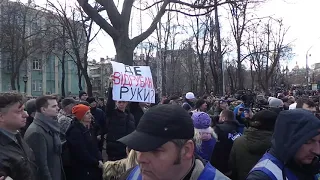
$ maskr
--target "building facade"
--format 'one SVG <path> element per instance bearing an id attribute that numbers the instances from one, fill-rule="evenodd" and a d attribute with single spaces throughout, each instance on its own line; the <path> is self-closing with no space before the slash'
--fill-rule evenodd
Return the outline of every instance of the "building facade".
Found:
<path id="1" fill-rule="evenodd" d="M 53 30 L 53 23 L 56 23 L 54 14 L 37 9 L 32 4 L 23 4 L 19 2 L 13 2 L 4 0 L 0 6 L 0 45 L 0 92 L 15 90 L 22 92 L 34 97 L 49 94 L 62 94 L 62 66 L 65 70 L 64 85 L 65 95 L 76 96 L 79 92 L 77 67 L 73 59 L 68 54 L 62 61 L 62 50 L 53 39 L 59 39 L 60 35 L 56 33 L 57 29 Z"/>

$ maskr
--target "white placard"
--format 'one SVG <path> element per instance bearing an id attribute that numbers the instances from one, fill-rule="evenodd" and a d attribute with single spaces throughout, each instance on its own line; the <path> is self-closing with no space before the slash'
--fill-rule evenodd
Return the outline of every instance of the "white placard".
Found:
<path id="1" fill-rule="evenodd" d="M 122 64 L 117 62 L 111 61 L 113 69 L 113 100 L 118 101 L 144 102 L 149 103 L 155 103 L 155 91 L 151 71 L 149 66 L 130 66 Z"/>

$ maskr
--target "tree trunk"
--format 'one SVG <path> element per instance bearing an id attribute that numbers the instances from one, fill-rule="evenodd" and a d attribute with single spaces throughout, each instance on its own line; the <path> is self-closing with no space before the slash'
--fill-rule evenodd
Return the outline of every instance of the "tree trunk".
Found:
<path id="1" fill-rule="evenodd" d="M 132 66 L 133 64 L 133 53 L 135 48 L 129 38 L 128 35 L 124 35 L 120 37 L 116 40 L 112 40 L 114 41 L 114 45 L 116 49 L 116 61 L 128 65 Z"/>
<path id="2" fill-rule="evenodd" d="M 222 95 L 226 92 L 223 92 L 224 87 L 223 86 L 224 82 L 223 81 L 223 74 L 224 76 L 223 67 L 223 59 L 221 45 L 221 40 L 220 25 L 219 20 L 218 5 L 218 1 L 216 0 L 214 0 L 215 10 L 215 31 L 217 43 L 217 53 L 216 51 L 217 59 L 216 57 L 218 67 L 217 68 L 218 74 L 220 74 L 221 75 L 217 77 L 218 84 L 217 91 L 218 94 Z"/>
<path id="3" fill-rule="evenodd" d="M 88 73 L 84 72 L 83 75 L 85 79 L 87 87 L 87 93 L 89 97 L 92 97 L 93 95 L 92 90 L 92 86 L 90 78 L 89 79 Z"/>
<path id="4" fill-rule="evenodd" d="M 10 78 L 11 88 L 12 91 L 18 90 L 16 88 L 16 83 L 15 85 L 16 79 L 16 77 L 13 73 Z"/>
<path id="5" fill-rule="evenodd" d="M 17 89 L 19 93 L 21 89 L 20 82 L 20 75 L 18 72 L 16 77 Z"/>
<path id="6" fill-rule="evenodd" d="M 61 96 L 64 97 L 65 97 L 65 59 L 66 53 L 67 52 L 63 51 L 61 63 L 62 72 L 61 87 Z"/>
<path id="7" fill-rule="evenodd" d="M 240 43 L 237 43 L 237 74 L 238 78 L 237 76 L 238 80 L 238 90 L 242 90 L 244 89 L 243 82 L 242 71 L 242 67 L 241 54 Z"/>
<path id="8" fill-rule="evenodd" d="M 203 54 L 204 53 L 200 54 L 199 55 L 200 71 L 200 86 L 199 95 L 203 96 L 202 95 L 204 94 L 205 90 L 205 64 Z"/>
<path id="9" fill-rule="evenodd" d="M 82 82 L 82 75 L 79 65 L 77 65 L 78 80 L 78 83 L 79 91 L 83 91 Z"/>

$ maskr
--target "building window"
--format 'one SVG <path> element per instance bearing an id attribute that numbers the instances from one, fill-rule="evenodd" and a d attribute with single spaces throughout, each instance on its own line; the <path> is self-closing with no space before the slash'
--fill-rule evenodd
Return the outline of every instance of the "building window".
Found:
<path id="1" fill-rule="evenodd" d="M 42 91 L 42 81 L 40 80 L 33 80 L 32 83 L 32 91 Z"/>
<path id="2" fill-rule="evenodd" d="M 34 59 L 32 65 L 32 69 L 35 70 L 41 70 L 41 60 L 37 59 Z"/>

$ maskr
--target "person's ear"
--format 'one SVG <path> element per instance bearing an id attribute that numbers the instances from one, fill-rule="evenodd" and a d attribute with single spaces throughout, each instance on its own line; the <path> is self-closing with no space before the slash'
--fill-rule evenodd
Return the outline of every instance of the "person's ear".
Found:
<path id="1" fill-rule="evenodd" d="M 195 149 L 195 145 L 193 141 L 192 140 L 188 140 L 185 144 L 182 150 L 183 159 L 192 159 L 194 155 Z"/>

